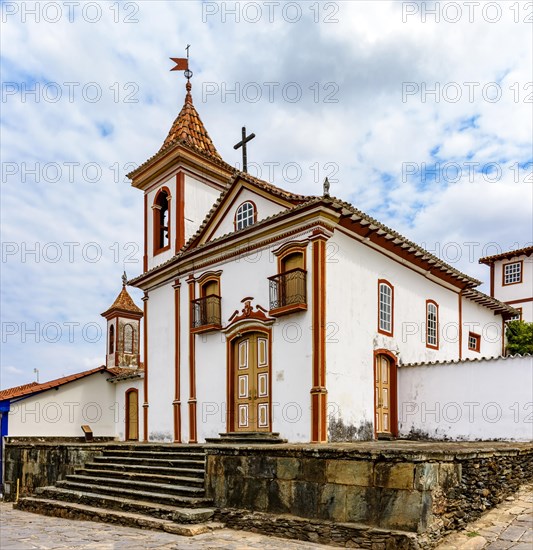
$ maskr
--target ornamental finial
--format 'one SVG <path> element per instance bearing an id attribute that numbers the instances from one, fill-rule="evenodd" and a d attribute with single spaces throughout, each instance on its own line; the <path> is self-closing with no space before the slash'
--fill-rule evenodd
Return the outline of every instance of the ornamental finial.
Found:
<path id="1" fill-rule="evenodd" d="M 330 192 L 330 184 L 328 178 L 326 177 L 323 184 L 323 196 L 325 197 L 329 197 L 330 195 L 329 190 Z"/>
<path id="2" fill-rule="evenodd" d="M 125 270 L 124 271 L 122 277 L 121 277 L 123 286 L 124 288 L 127 284 L 127 276 Z"/>

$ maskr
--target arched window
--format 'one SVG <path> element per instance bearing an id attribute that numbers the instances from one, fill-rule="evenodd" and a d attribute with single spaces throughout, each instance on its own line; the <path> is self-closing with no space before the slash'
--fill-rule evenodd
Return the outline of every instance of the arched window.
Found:
<path id="1" fill-rule="evenodd" d="M 114 348 L 115 332 L 114 325 L 110 325 L 109 329 L 108 342 L 108 347 L 109 353 L 110 355 L 114 353 Z"/>
<path id="2" fill-rule="evenodd" d="M 124 325 L 123 331 L 124 349 L 124 353 L 132 354 L 134 351 L 134 329 L 130 323 Z"/>
<path id="3" fill-rule="evenodd" d="M 170 222 L 169 205 L 170 195 L 167 189 L 163 188 L 157 194 L 154 202 L 153 209 L 154 214 L 153 218 L 154 244 L 154 254 L 166 249 L 170 247 Z"/>
<path id="4" fill-rule="evenodd" d="M 378 321 L 378 332 L 391 336 L 393 335 L 393 287 L 388 281 L 382 280 L 378 280 L 378 310 L 379 314 Z"/>
<path id="5" fill-rule="evenodd" d="M 236 212 L 235 221 L 235 226 L 236 230 L 244 229 L 249 226 L 254 224 L 256 220 L 256 209 L 254 204 L 250 201 L 246 201 L 239 206 Z"/>
<path id="6" fill-rule="evenodd" d="M 438 305 L 433 300 L 428 300 L 426 303 L 426 346 L 430 348 L 438 349 Z"/>

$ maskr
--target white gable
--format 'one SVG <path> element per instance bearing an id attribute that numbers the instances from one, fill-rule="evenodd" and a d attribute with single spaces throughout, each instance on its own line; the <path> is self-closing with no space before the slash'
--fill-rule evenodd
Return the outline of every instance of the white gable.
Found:
<path id="1" fill-rule="evenodd" d="M 214 217 L 218 220 L 213 224 L 214 230 L 207 231 L 205 240 L 212 240 L 224 235 L 235 231 L 235 226 L 234 224 L 236 211 L 243 202 L 250 201 L 255 205 L 257 213 L 257 222 L 281 212 L 287 208 L 286 206 L 281 204 L 247 188 L 243 187 L 238 190 L 233 198 L 227 201 L 222 207 L 221 215 Z"/>

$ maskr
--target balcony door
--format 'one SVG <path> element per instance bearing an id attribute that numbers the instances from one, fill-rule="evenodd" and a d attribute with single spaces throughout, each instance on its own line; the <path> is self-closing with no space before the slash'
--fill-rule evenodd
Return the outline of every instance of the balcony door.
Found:
<path id="1" fill-rule="evenodd" d="M 232 356 L 233 378 L 233 428 L 229 426 L 229 431 L 246 432 L 271 432 L 271 383 L 269 337 L 265 332 L 253 332 L 236 339 L 233 344 Z"/>

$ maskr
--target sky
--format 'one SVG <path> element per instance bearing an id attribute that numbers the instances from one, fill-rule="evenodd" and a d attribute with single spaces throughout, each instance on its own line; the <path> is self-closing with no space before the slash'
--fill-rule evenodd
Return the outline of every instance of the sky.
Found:
<path id="1" fill-rule="evenodd" d="M 184 74 L 172 71 L 170 57 L 183 57 L 189 43 L 194 103 L 221 156 L 238 168 L 241 154 L 233 149 L 244 126 L 257 137 L 248 145 L 249 172 L 293 192 L 320 195 L 326 175 L 331 183 L 331 194 L 349 202 L 418 243 L 453 266 L 485 282 L 480 289 L 487 291 L 488 267 L 478 264 L 478 258 L 531 244 L 533 193 L 533 6 L 531 2 L 432 2 L 385 0 L 321 2 L 80 1 L 76 2 L 1 2 L 0 65 L 2 86 L 0 134 L 1 152 L 1 343 L 0 388 L 51 379 L 98 366 L 105 362 L 105 321 L 99 314 L 109 307 L 120 290 L 123 269 L 131 279 L 142 271 L 142 192 L 131 187 L 125 174 L 158 151 L 184 101 Z M 132 296 L 140 306 L 140 291 L 131 289 Z"/>

